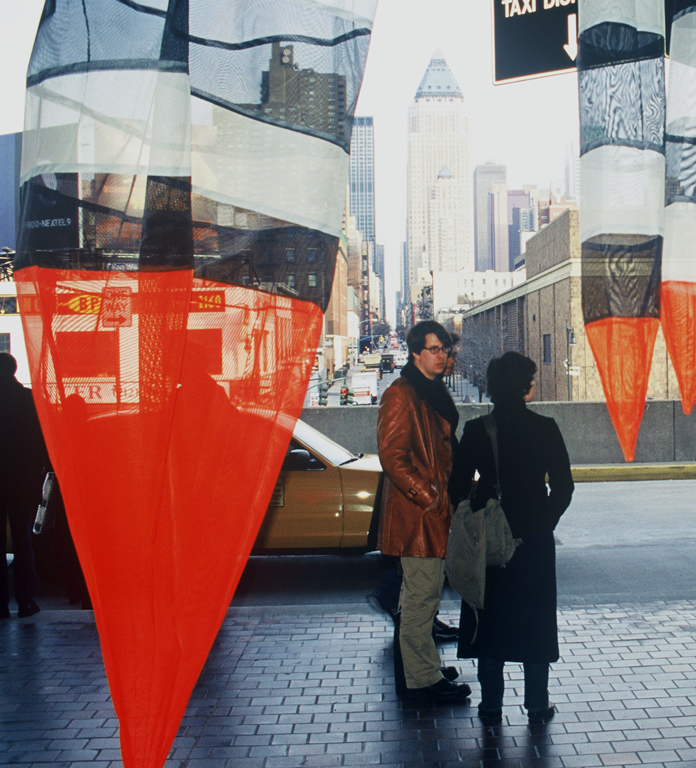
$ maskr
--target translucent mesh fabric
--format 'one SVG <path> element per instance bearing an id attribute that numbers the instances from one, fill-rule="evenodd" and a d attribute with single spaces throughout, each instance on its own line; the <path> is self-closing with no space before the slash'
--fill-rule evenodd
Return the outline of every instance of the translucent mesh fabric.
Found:
<path id="1" fill-rule="evenodd" d="M 662 283 L 661 293 L 662 297 L 661 321 L 669 354 L 678 380 L 684 414 L 690 414 L 696 401 L 696 282 L 667 281 Z"/>
<path id="2" fill-rule="evenodd" d="M 597 147 L 609 144 L 664 152 L 665 92 L 663 57 L 660 57 L 579 71 L 581 150 L 583 154 Z"/>
<path id="3" fill-rule="evenodd" d="M 662 237 L 648 237 L 640 235 L 603 235 L 582 242 L 582 294 L 584 318 L 586 323 L 608 317 L 660 317 L 660 261 L 662 250 Z"/>
<path id="4" fill-rule="evenodd" d="M 662 5 L 651 0 L 621 0 L 609 4 L 604 0 L 588 0 L 580 5 L 579 72 L 581 139 L 581 217 L 583 310 L 586 329 L 602 381 L 608 408 L 627 462 L 632 460 L 643 411 L 660 309 L 660 273 L 663 243 L 665 87 L 664 80 L 664 23 Z"/>
<path id="5" fill-rule="evenodd" d="M 635 447 L 644 410 L 654 345 L 660 320 L 653 318 L 606 318 L 585 325 L 585 331 L 599 370 L 609 413 L 626 461 L 633 461 L 635 457 Z"/>
<path id="6" fill-rule="evenodd" d="M 162 766 L 193 687 L 231 599 L 265 511 L 304 396 L 321 328 L 322 312 L 313 304 L 193 278 L 191 271 L 134 274 L 67 271 L 33 267 L 16 274 L 35 397 L 50 454 L 59 477 L 72 532 L 94 606 L 112 698 L 119 720 L 125 766 Z"/>
<path id="7" fill-rule="evenodd" d="M 193 262 L 173 252 L 163 260 L 174 267 L 193 268 L 197 276 L 311 301 L 325 309 L 329 299 L 345 195 L 345 173 L 352 121 L 366 56 L 376 0 L 319 2 L 315 0 L 180 0 L 141 2 L 130 0 L 57 0 L 46 5 L 29 68 L 22 169 L 23 222 L 17 266 L 50 265 L 56 257 L 65 269 L 105 269 L 126 271 L 139 268 L 143 238 L 149 238 L 146 204 L 153 177 L 161 184 L 189 184 L 192 191 Z M 40 221 L 84 217 L 90 221 L 68 244 L 43 250 L 27 227 L 41 227 Z M 79 193 L 45 203 L 46 191 L 69 184 L 79 186 Z M 154 245 L 166 254 L 170 244 Z"/>
<path id="8" fill-rule="evenodd" d="M 21 177 L 21 217 L 15 270 L 35 398 L 95 610 L 110 688 L 119 721 L 125 768 L 160 768 L 165 760 L 191 692 L 227 608 L 265 512 L 304 397 L 330 295 L 345 200 L 350 134 L 376 0 L 47 0 L 29 67 Z"/>
<path id="9" fill-rule="evenodd" d="M 667 159 L 665 226 L 665 242 L 662 279 L 662 326 L 669 354 L 678 379 L 684 413 L 690 413 L 696 401 L 696 257 L 694 253 L 694 237 L 696 233 L 696 4 L 682 2 L 675 5 L 671 41 L 670 87 L 668 96 L 666 137 Z"/>

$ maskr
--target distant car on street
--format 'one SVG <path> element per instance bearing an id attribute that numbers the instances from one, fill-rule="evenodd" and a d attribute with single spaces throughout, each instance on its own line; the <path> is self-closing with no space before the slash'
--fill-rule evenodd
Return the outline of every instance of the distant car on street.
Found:
<path id="1" fill-rule="evenodd" d="M 394 372 L 395 366 L 394 354 L 388 353 L 383 353 L 381 356 L 381 360 L 380 369 L 382 374 L 386 373 L 390 374 Z"/>
<path id="2" fill-rule="evenodd" d="M 401 351 L 394 354 L 394 364 L 396 368 L 402 368 L 407 364 L 408 360 L 408 353 L 404 351 Z"/>
<path id="3" fill-rule="evenodd" d="M 270 503 L 251 554 L 271 554 L 286 550 L 301 550 L 305 553 L 330 550 L 351 551 L 370 551 L 375 548 L 382 470 L 378 457 L 374 455 L 353 454 L 304 422 L 298 420 Z"/>

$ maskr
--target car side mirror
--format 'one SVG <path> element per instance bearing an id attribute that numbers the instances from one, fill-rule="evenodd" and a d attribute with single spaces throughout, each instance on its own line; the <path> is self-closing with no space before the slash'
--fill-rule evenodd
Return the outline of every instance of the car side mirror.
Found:
<path id="1" fill-rule="evenodd" d="M 309 452 L 304 449 L 292 449 L 285 457 L 282 466 L 282 471 L 304 471 L 309 469 L 311 462 L 311 457 Z"/>

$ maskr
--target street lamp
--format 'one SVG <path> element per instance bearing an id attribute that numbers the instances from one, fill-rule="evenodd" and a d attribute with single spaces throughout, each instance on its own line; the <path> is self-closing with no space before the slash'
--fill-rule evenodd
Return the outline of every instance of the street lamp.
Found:
<path id="1" fill-rule="evenodd" d="M 572 401 L 572 387 L 571 383 L 572 381 L 571 377 L 572 373 L 572 352 L 571 345 L 576 345 L 576 339 L 573 328 L 566 321 L 566 328 L 567 356 L 566 358 L 567 377 L 568 401 Z"/>

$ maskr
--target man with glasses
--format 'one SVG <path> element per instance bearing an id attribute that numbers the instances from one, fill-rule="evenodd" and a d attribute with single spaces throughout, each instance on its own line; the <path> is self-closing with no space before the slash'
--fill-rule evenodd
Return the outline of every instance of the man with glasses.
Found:
<path id="1" fill-rule="evenodd" d="M 414 697 L 426 696 L 445 701 L 464 700 L 471 692 L 468 685 L 452 682 L 458 675 L 455 667 L 443 668 L 432 634 L 433 621 L 437 612 L 444 580 L 444 562 L 451 517 L 448 489 L 458 416 L 456 408 L 440 377 L 444 371 L 453 341 L 444 327 L 433 321 L 423 321 L 412 327 L 407 335 L 409 359 L 400 376 L 382 395 L 378 419 L 379 455 L 385 475 L 380 514 L 379 547 L 383 554 L 400 557 L 403 571 L 403 579 L 399 601 L 395 655 L 401 654 L 407 695 Z"/>

